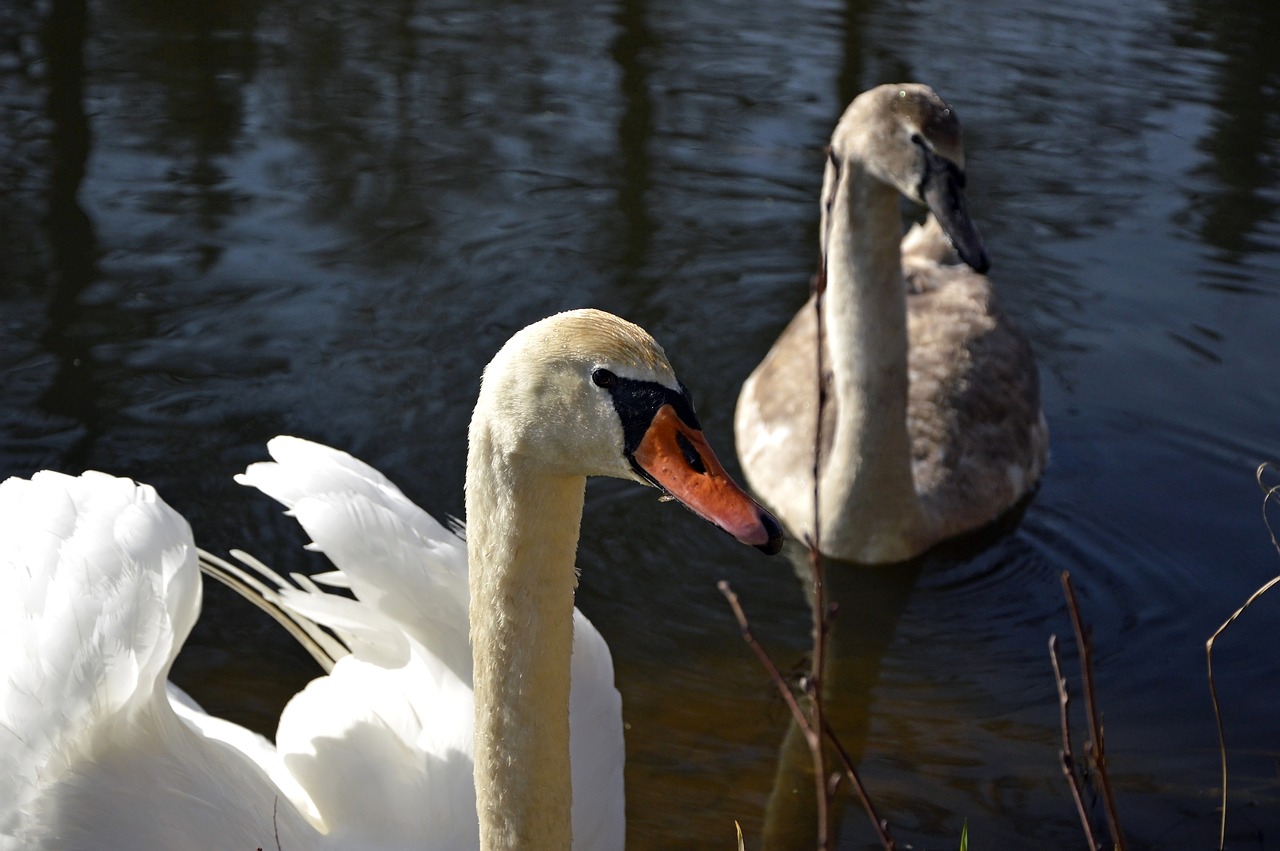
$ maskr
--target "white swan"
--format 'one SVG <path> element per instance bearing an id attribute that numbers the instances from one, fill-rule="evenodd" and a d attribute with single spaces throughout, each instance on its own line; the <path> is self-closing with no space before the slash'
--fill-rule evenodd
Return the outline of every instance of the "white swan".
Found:
<path id="1" fill-rule="evenodd" d="M 76 478 L 48 472 L 0 484 L 0 700 L 0 848 L 46 849 L 569 848 L 608 848 L 622 847 L 622 737 L 619 700 L 606 645 L 573 606 L 574 560 L 586 475 L 606 475 L 652 482 L 734 536 L 772 553 L 781 545 L 781 528 L 726 476 L 701 434 L 689 399 L 656 343 L 637 327 L 598 311 L 573 311 L 544 320 L 516 334 L 487 367 L 469 435 L 466 543 L 417 508 L 375 470 L 336 450 L 288 437 L 271 441 L 274 463 L 254 464 L 241 478 L 288 503 L 316 543 L 343 569 L 325 579 L 352 588 L 356 599 L 323 591 L 305 578 L 294 588 L 270 574 L 257 602 L 286 619 L 332 670 L 294 697 L 281 716 L 276 747 L 249 731 L 204 713 L 165 678 L 200 609 L 197 557 L 188 525 L 146 486 L 92 472 Z M 334 631 L 341 645 L 315 629 L 316 622 Z"/>
<path id="2" fill-rule="evenodd" d="M 832 134 L 822 191 L 823 357 L 827 390 L 819 477 L 821 550 L 831 556 L 864 563 L 894 562 L 913 557 L 940 541 L 986 525 L 1016 504 L 1036 484 L 1046 462 L 1048 438 L 1040 403 L 1038 374 L 1030 346 L 1000 308 L 985 272 L 988 256 L 966 210 L 960 129 L 954 111 L 926 85 L 884 85 L 861 94 L 849 105 Z M 794 318 L 741 389 L 735 416 L 736 443 L 747 482 L 795 534 L 810 535 L 814 527 L 814 432 L 816 416 L 816 322 L 812 297 Z M 902 239 L 899 193 L 930 208 L 929 219 Z"/>

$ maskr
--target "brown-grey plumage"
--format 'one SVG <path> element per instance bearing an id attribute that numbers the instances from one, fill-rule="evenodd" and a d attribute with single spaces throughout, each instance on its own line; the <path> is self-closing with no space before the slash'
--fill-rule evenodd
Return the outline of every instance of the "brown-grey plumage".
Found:
<path id="1" fill-rule="evenodd" d="M 1038 373 L 1030 346 L 1000 306 L 985 272 L 988 258 L 963 202 L 963 155 L 955 113 L 927 86 L 907 84 L 878 87 L 854 99 L 833 134 L 822 197 L 824 376 L 827 389 L 820 470 L 821 549 L 830 556 L 867 563 L 895 562 L 917 555 L 936 543 L 990 523 L 1015 505 L 1036 484 L 1047 458 L 1047 429 L 1040 406 Z M 734 419 L 738 449 L 747 481 L 798 536 L 813 532 L 816 321 L 812 297 L 793 319 L 743 387 Z M 930 207 L 928 220 L 901 238 L 899 193 Z"/>

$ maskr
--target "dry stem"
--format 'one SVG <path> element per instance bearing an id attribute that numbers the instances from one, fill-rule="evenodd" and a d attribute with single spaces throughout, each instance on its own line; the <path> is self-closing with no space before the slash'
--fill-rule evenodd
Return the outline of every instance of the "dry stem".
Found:
<path id="1" fill-rule="evenodd" d="M 824 375 L 822 305 L 826 279 L 824 258 L 822 267 L 813 282 L 816 327 L 815 344 L 815 369 L 817 396 L 813 457 L 813 537 L 807 541 L 813 588 L 814 635 L 811 669 L 807 687 L 810 697 L 811 725 L 805 735 L 811 751 L 815 778 L 818 827 L 817 848 L 826 850 L 829 846 L 828 791 L 821 734 L 826 726 L 823 721 L 822 684 L 828 631 L 824 581 L 824 566 L 819 546 L 821 537 L 820 494 L 820 454 L 822 442 L 822 426 L 826 400 Z"/>
<path id="2" fill-rule="evenodd" d="M 1213 647 L 1216 640 L 1233 623 L 1260 597 L 1280 582 L 1280 575 L 1266 583 L 1252 594 L 1211 636 L 1206 643 L 1208 681 L 1213 707 L 1219 743 L 1222 783 L 1219 851 L 1225 847 L 1228 787 L 1228 773 L 1227 756 L 1222 718 L 1213 671 Z M 1259 465 L 1255 473 L 1255 477 L 1264 495 L 1262 506 L 1262 517 L 1274 548 L 1280 553 L 1280 544 L 1267 514 L 1268 503 L 1280 493 L 1280 485 L 1268 487 L 1262 480 L 1267 470 L 1275 470 L 1274 465 L 1269 462 Z"/>
<path id="3" fill-rule="evenodd" d="M 1075 771 L 1075 765 L 1072 748 L 1068 709 L 1069 699 L 1066 680 L 1061 671 L 1057 635 L 1050 635 L 1049 648 L 1059 697 L 1061 728 L 1062 732 L 1062 747 L 1060 751 L 1061 766 L 1069 784 L 1081 823 L 1090 851 L 1098 851 L 1098 847 L 1083 800 L 1079 779 Z"/>
<path id="4" fill-rule="evenodd" d="M 839 756 L 844 772 L 869 818 L 885 851 L 894 851 L 896 847 L 889 831 L 889 824 L 879 817 L 869 796 L 864 787 L 848 753 L 829 724 L 825 724 L 824 729 L 827 737 Z"/>
<path id="5" fill-rule="evenodd" d="M 791 712 L 794 719 L 806 737 L 809 741 L 813 732 L 807 716 L 799 704 L 784 678 L 766 651 L 754 636 L 750 629 L 749 623 L 737 596 L 727 581 L 721 580 L 716 585 L 728 602 L 739 625 L 743 639 L 756 655 Z"/>
<path id="6" fill-rule="evenodd" d="M 1091 643 L 1085 631 L 1068 572 L 1061 573 L 1061 579 L 1078 645 L 1086 713 L 1091 742 L 1086 744 L 1086 752 L 1097 776 L 1099 789 L 1102 795 L 1115 851 L 1124 851 L 1125 843 L 1106 765 L 1102 725 L 1099 720 L 1093 683 Z"/>

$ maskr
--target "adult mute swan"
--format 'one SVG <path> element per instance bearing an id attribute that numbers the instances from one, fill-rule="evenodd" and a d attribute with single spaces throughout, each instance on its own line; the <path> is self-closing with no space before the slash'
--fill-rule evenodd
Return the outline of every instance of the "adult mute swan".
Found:
<path id="1" fill-rule="evenodd" d="M 1038 374 L 1030 346 L 1000 308 L 987 277 L 988 255 L 966 209 L 960 128 L 953 110 L 926 85 L 880 85 L 860 95 L 848 106 L 832 135 L 823 183 L 821 210 L 823 363 L 826 392 L 819 471 L 820 547 L 828 556 L 865 563 L 897 562 L 918 555 L 936 543 L 988 524 L 1017 503 L 1035 485 L 1047 459 L 1047 428 L 1040 406 Z M 814 527 L 814 435 L 818 397 L 815 379 L 817 324 L 812 298 L 796 315 L 742 387 L 735 415 L 736 444 L 747 482 L 798 536 L 810 535 Z M 898 193 L 930 209 L 926 223 L 902 237 Z"/>
<path id="2" fill-rule="evenodd" d="M 0 484 L 0 666 L 0 848 L 49 849 L 557 848 L 613 848 L 623 846 L 620 705 L 604 640 L 573 607 L 576 547 L 587 475 L 606 475 L 652 483 L 745 543 L 776 553 L 782 529 L 727 477 L 701 433 L 690 399 L 657 344 L 639 328 L 598 310 L 562 313 L 517 332 L 487 367 L 470 429 L 466 497 L 469 524 L 465 543 L 411 503 L 379 473 L 343 453 L 289 437 L 270 442 L 275 462 L 252 465 L 241 479 L 283 500 L 341 570 L 322 579 L 352 589 L 355 598 L 326 592 L 304 577 L 293 587 L 266 571 L 270 585 L 231 570 L 260 604 L 293 626 L 331 670 L 293 698 L 281 716 L 276 745 L 205 712 L 165 680 L 200 609 L 197 555 L 188 525 L 147 486 L 93 472 L 75 478 L 47 471 Z M 315 628 L 323 623 L 342 643 Z"/>

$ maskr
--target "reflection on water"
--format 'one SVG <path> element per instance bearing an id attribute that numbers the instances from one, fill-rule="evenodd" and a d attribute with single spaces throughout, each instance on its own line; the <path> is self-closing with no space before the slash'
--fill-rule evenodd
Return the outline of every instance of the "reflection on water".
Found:
<path id="1" fill-rule="evenodd" d="M 84 107 L 84 43 L 87 33 L 87 9 L 84 0 L 60 0 L 51 4 L 42 35 L 47 66 L 47 114 L 51 125 L 48 138 L 48 182 L 44 223 L 50 254 L 50 282 L 54 285 L 48 304 L 48 320 L 41 338 L 42 346 L 57 358 L 57 371 L 40 401 L 40 407 L 53 416 L 60 416 L 89 425 L 98 420 L 98 395 L 90 346 L 74 332 L 80 298 L 96 277 L 94 226 L 77 199 L 90 149 L 90 130 Z M 72 467 L 83 465 L 94 429 L 90 425 L 66 456 Z"/>
<path id="2" fill-rule="evenodd" d="M 1278 203 L 1274 191 L 1280 171 L 1275 155 L 1275 141 L 1280 132 L 1275 115 L 1249 106 L 1261 99 L 1273 98 L 1280 83 L 1280 66 L 1273 47 L 1280 34 L 1280 11 L 1275 4 L 1244 4 L 1226 11 L 1206 3 L 1192 3 L 1178 32 L 1181 45 L 1210 50 L 1221 58 L 1213 85 L 1213 98 L 1218 107 L 1199 146 L 1208 156 L 1203 168 L 1208 174 L 1208 197 L 1192 199 L 1192 212 L 1199 221 L 1200 239 L 1219 250 L 1225 262 L 1237 262 L 1267 244 L 1255 240 L 1254 235 L 1269 224 L 1273 226 Z"/>
<path id="3" fill-rule="evenodd" d="M 621 313 L 653 330 L 694 392 L 704 424 L 732 467 L 730 418 L 739 385 L 804 298 L 814 262 L 822 145 L 848 98 L 874 83 L 908 77 L 932 83 L 956 106 L 966 129 L 972 206 L 988 241 L 1003 301 L 1034 340 L 1054 442 L 1050 470 L 1023 518 L 967 550 L 939 552 L 902 572 L 831 570 L 841 608 L 829 670 L 830 710 L 900 843 L 952 848 L 966 819 L 976 847 L 1076 847 L 1080 832 L 1057 766 L 1057 709 L 1045 641 L 1069 631 L 1056 576 L 1069 569 L 1095 633 L 1100 696 L 1122 816 L 1136 847 L 1208 847 L 1215 838 L 1216 743 L 1203 675 L 1203 639 L 1279 566 L 1258 521 L 1252 467 L 1276 452 L 1274 371 L 1280 195 L 1280 8 L 1275 4 L 1084 0 L 1072 4 L 915 2 L 669 3 L 368 2 L 55 0 L 0 8 L 0 474 L 96 467 L 153 482 L 212 550 L 243 546 L 285 569 L 320 570 L 286 517 L 230 480 L 278 432 L 298 433 L 349 449 L 385 471 L 434 514 L 461 513 L 465 427 L 482 365 L 514 329 L 558 309 L 591 304 Z M 641 490 L 593 484 L 582 536 L 580 604 L 611 643 L 627 711 L 630 846 L 661 848 L 730 844 L 736 818 L 757 846 L 802 847 L 804 759 L 787 768 L 787 713 L 739 640 L 714 582 L 731 579 L 762 638 L 787 669 L 804 669 L 810 620 L 795 572 L 742 551 Z M 284 634 L 216 588 L 174 676 L 212 709 L 268 732 L 283 700 L 315 672 Z M 1279 829 L 1274 757 L 1280 669 L 1268 642 L 1279 616 L 1258 606 L 1216 657 L 1236 778 L 1230 812 L 1239 848 Z M 842 847 L 865 847 L 871 834 L 853 806 L 842 815 Z"/>

